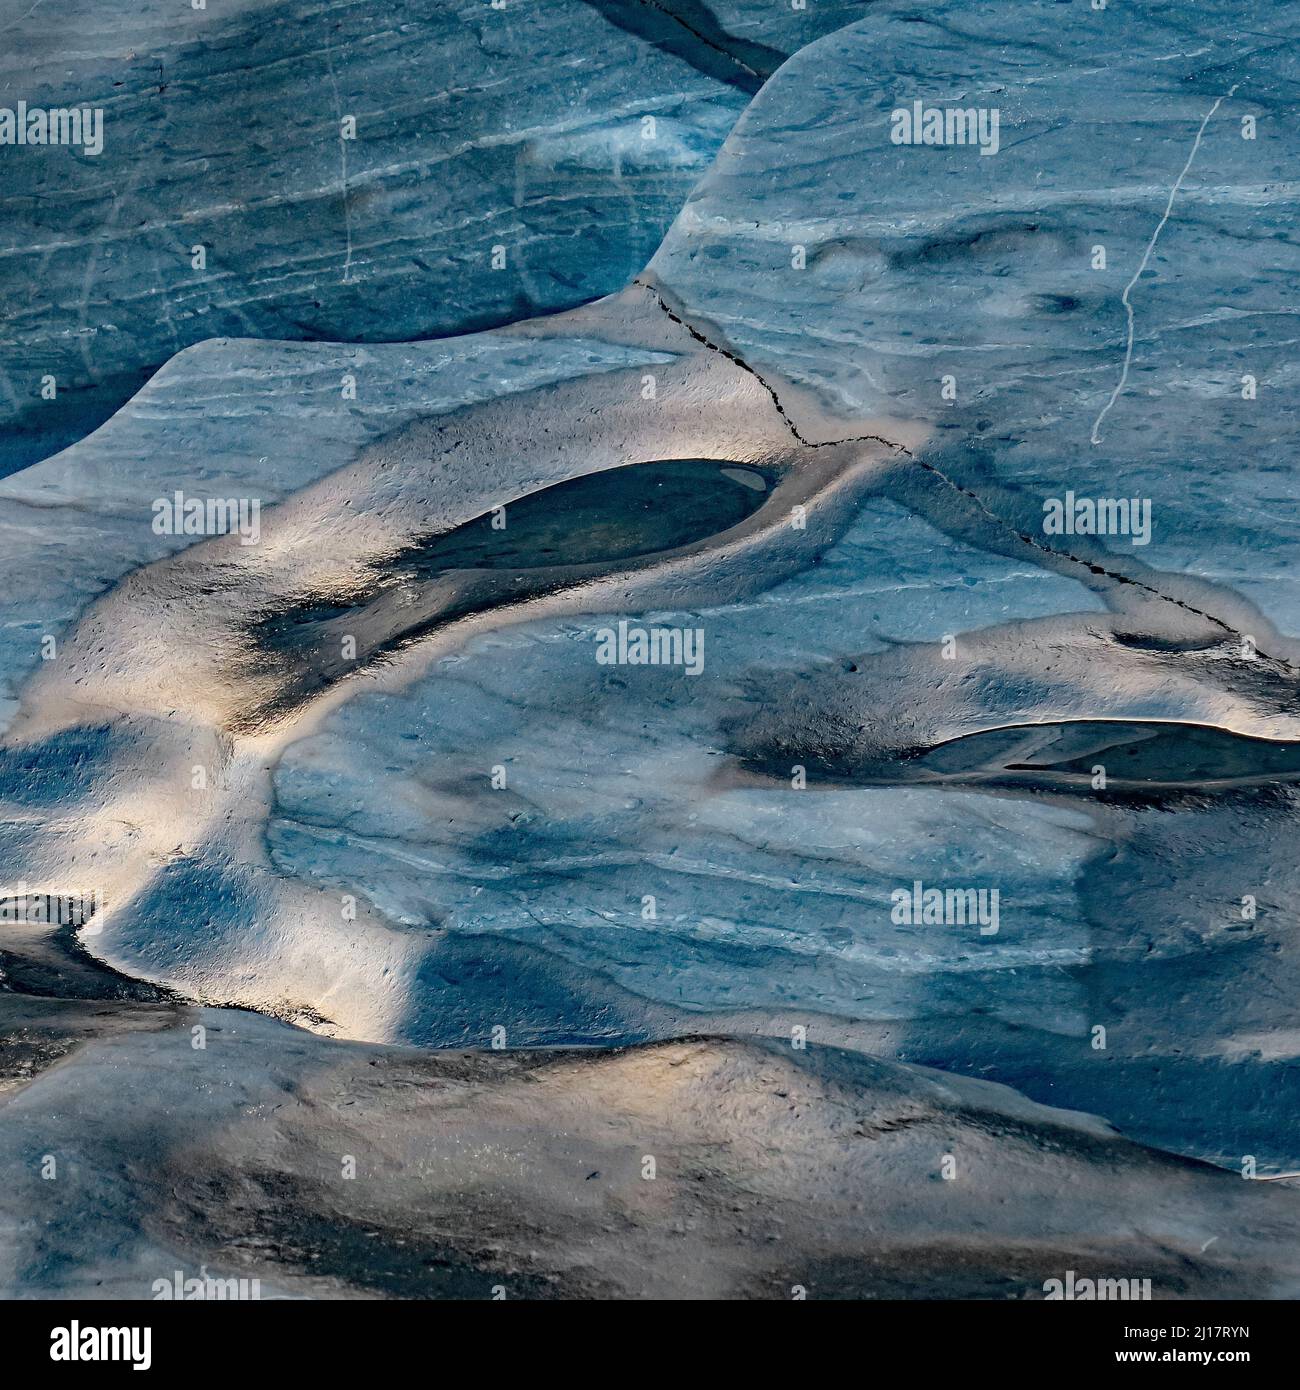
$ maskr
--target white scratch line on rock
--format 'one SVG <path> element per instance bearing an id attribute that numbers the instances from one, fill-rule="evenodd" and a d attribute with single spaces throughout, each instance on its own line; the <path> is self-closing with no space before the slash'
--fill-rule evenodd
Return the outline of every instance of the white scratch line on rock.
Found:
<path id="1" fill-rule="evenodd" d="M 1127 316 L 1127 347 L 1120 378 L 1107 402 L 1098 415 L 1091 432 L 1091 443 L 1095 445 L 1101 442 L 1098 431 L 1106 416 L 1125 389 L 1133 355 L 1135 330 L 1134 314 L 1129 295 L 1145 270 L 1159 237 L 1171 215 L 1175 199 L 1198 151 L 1208 124 L 1222 103 L 1234 94 L 1240 84 L 1235 84 L 1227 93 L 1217 98 L 1202 120 L 1187 160 L 1172 188 L 1163 214 L 1152 235 L 1136 271 L 1126 286 L 1121 297 Z"/>
<path id="2" fill-rule="evenodd" d="M 38 9 L 44 2 L 44 0 L 36 0 L 27 11 L 6 25 L 0 27 L 0 33 L 4 33 L 18 27 Z"/>

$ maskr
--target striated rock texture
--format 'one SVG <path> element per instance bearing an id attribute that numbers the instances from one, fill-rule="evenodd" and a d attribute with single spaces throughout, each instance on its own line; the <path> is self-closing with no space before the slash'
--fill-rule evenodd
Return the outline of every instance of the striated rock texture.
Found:
<path id="1" fill-rule="evenodd" d="M 1295 8 L 1280 5 L 1263 16 L 1237 1 L 1092 8 L 1041 2 L 872 7 L 871 17 L 813 45 L 753 102 L 651 262 L 651 272 L 680 311 L 748 359 L 810 387 L 841 411 L 924 419 L 939 433 L 925 460 L 979 497 L 962 496 L 930 470 L 913 477 L 910 501 L 953 529 L 1101 591 L 1116 585 L 1059 552 L 1159 587 L 1148 568 L 1179 572 L 1178 596 L 1196 603 L 1195 581 L 1224 581 L 1236 592 L 1199 604 L 1232 626 L 1247 620 L 1224 605 L 1249 600 L 1250 633 L 1263 618 L 1300 631 L 1290 463 L 1300 429 L 1292 382 L 1296 247 L 1287 232 L 1296 201 Z M 1099 549 L 1089 537 L 1045 534 L 1044 500 L 1076 496 L 1149 498 L 1152 526 L 1146 541 L 1123 535 Z M 986 157 L 976 144 L 897 145 L 891 112 L 914 105 L 999 112 L 997 153 Z"/>
<path id="2" fill-rule="evenodd" d="M 458 299 L 408 293 L 352 222 L 352 256 L 375 324 L 521 322 L 433 342 L 324 344 L 216 337 L 180 352 L 110 421 L 59 455 L 0 482 L 0 551 L 16 578 L 3 607 L 0 870 L 11 894 L 97 894 L 80 928 L 0 926 L 0 965 L 15 996 L 60 998 L 66 1016 L 25 1014 L 13 1097 L 26 1151 L 71 1149 L 88 1114 L 109 1156 L 120 1137 L 92 1108 L 104 1068 L 185 1109 L 149 1120 L 165 1180 L 133 1173 L 71 1196 L 60 1235 L 14 1247 L 12 1289 L 135 1289 L 186 1260 L 263 1273 L 287 1292 L 583 1294 L 1034 1296 L 1067 1270 L 1153 1279 L 1158 1294 L 1293 1296 L 1295 1139 L 1300 632 L 1293 585 L 1294 309 L 1293 13 L 1225 2 L 1197 6 L 881 5 L 776 67 L 798 17 L 600 3 L 601 62 L 680 66 L 720 112 L 758 92 L 648 263 L 618 293 L 546 318 L 522 317 L 612 289 L 635 269 L 567 221 L 573 296 L 494 302 L 490 269 Z M 176 494 L 258 503 L 256 534 L 196 534 L 153 524 Z M 915 106 L 974 112 L 974 143 L 907 143 Z M 25 1079 L 96 1028 L 69 1002 L 103 996 L 123 1020 L 27 1086 Z M 309 1030 L 209 1007 L 213 1044 L 189 1056 L 193 1002 L 258 1010 Z M 556 22 L 563 8 L 475 9 L 467 27 Z M 218 1120 L 188 1067 L 257 1117 Z M 626 657 L 643 628 L 680 645 L 656 665 Z M 367 1183 L 334 1179 L 359 1137 L 374 1145 Z M 441 1167 L 415 1155 L 430 1128 L 455 1138 Z M 39 1187 L 7 1198 L 36 1231 Z M 80 1258 L 88 1209 L 107 1247 Z M 673 1187 L 634 1171 L 662 1153 Z M 538 93 L 555 88 L 537 41 Z M 468 1061 L 413 1049 L 486 1049 Z M 446 202 L 473 223 L 473 193 Z"/>
<path id="3" fill-rule="evenodd" d="M 863 0 L 822 0 L 798 12 L 786 4 L 720 6 L 546 0 L 316 3 L 311 0 L 223 0 L 202 6 L 143 0 L 122 13 L 85 0 L 0 2 L 0 107 L 81 107 L 103 111 L 102 150 L 5 147 L 0 287 L 6 331 L 0 344 L 0 474 L 40 459 L 99 424 L 175 352 L 214 336 L 377 343 L 451 334 L 567 308 L 617 289 L 643 265 L 748 99 L 786 54 L 863 13 Z M 43 378 L 54 377 L 57 397 L 42 395 Z"/>

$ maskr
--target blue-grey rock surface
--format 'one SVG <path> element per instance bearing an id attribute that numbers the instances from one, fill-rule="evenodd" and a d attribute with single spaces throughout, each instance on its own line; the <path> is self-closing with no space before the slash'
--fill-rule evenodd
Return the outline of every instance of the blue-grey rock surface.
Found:
<path id="1" fill-rule="evenodd" d="M 0 924 L 0 961 L 10 993 L 15 1153 L 62 1151 L 115 1176 L 71 1194 L 58 1242 L 31 1247 L 41 1187 L 9 1191 L 7 1292 L 127 1292 L 203 1259 L 284 1292 L 466 1295 L 503 1279 L 526 1293 L 1034 1296 L 1067 1268 L 1152 1277 L 1156 1294 L 1295 1296 L 1297 1031 L 1300 623 L 1295 584 L 1296 7 L 988 3 L 809 8 L 511 4 L 368 30 L 352 11 L 313 11 L 349 111 L 359 82 L 394 144 L 367 177 L 374 204 L 339 199 L 337 138 L 310 161 L 268 104 L 268 151 L 221 215 L 249 256 L 223 283 L 247 319 L 213 319 L 102 427 L 0 483 L 0 552 L 14 578 L 3 601 L 0 869 L 10 894 L 97 895 L 78 929 Z M 674 1188 L 672 1216 L 701 1248 L 671 1273 L 627 1164 L 714 1145 L 705 1198 Z M 76 1133 L 108 1076 L 146 1090 L 155 1175 L 139 1186 L 114 1167 L 111 1127 Z M 246 1109 L 296 1085 L 295 1111 L 270 1131 L 246 1123 L 188 1149 L 177 1133 L 211 1125 L 195 1076 Z M 244 536 L 156 526 L 177 493 L 258 503 Z M 393 1233 L 410 1211 L 451 1272 L 434 1288 L 418 1263 L 361 1254 L 356 1225 Z M 555 274 L 483 269 L 502 217 Z M 369 1182 L 323 1187 L 318 1172 L 367 1134 Z M 500 1202 L 465 1205 L 503 1131 L 526 1135 L 494 1171 Z M 474 1234 L 512 1223 L 543 1233 L 482 1260 Z M 145 308 L 121 363 L 150 364 L 160 315 Z M 744 1236 L 726 1234 L 715 1198 L 758 1193 Z M 426 1125 L 453 1136 L 434 1184 L 417 1152 Z M 342 282 L 334 201 L 351 208 L 353 289 Z M 234 1192 L 271 1256 L 212 1212 Z M 279 166 L 315 213 L 263 200 Z M 272 326 L 294 294 L 320 301 L 288 334 Z M 538 182 L 493 187 L 490 150 Z M 188 40 L 193 64 L 236 64 L 215 41 Z M 891 1218 L 886 1240 L 853 1203 L 864 1189 Z M 763 1221 L 792 1233 L 780 1258 L 762 1252 Z M 659 100 L 654 156 L 632 145 Z M 667 661 L 630 655 L 655 630 Z M 462 47 L 425 55 L 444 25 Z M 393 1095 L 356 1079 L 391 1069 Z"/>
<path id="2" fill-rule="evenodd" d="M 142 0 L 119 12 L 87 0 L 4 0 L 0 5 L 0 105 L 100 110 L 102 147 L 5 148 L 0 207 L 0 297 L 6 328 L 0 347 L 0 474 L 44 457 L 99 424 L 175 352 L 215 336 L 384 343 L 448 335 L 567 308 L 620 288 L 646 261 L 749 98 L 787 54 L 862 14 L 865 0 L 820 0 L 797 11 L 787 4 L 661 6 L 621 0 L 440 0 L 431 4 L 247 0 L 199 5 Z"/>

